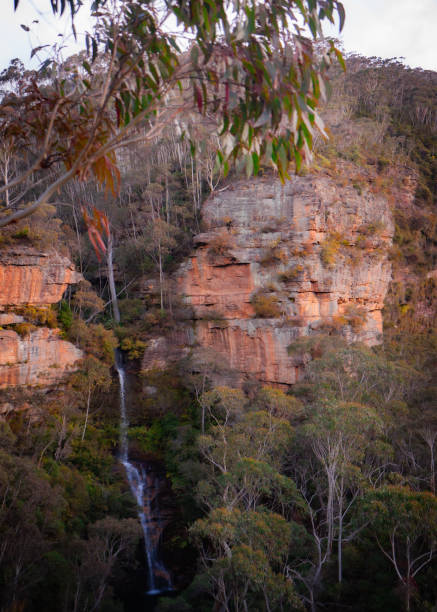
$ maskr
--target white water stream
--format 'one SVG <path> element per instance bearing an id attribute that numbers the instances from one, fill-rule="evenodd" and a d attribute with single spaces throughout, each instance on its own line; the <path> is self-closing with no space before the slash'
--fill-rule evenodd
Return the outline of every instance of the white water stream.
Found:
<path id="1" fill-rule="evenodd" d="M 172 590 L 172 585 L 169 573 L 159 559 L 158 555 L 159 541 L 163 526 L 160 519 L 159 510 L 157 506 L 157 497 L 160 487 L 160 481 L 146 465 L 137 466 L 129 461 L 128 432 L 129 424 L 126 405 L 126 377 L 119 353 L 116 353 L 116 367 L 120 384 L 120 448 L 119 459 L 125 468 L 131 491 L 138 505 L 138 515 L 142 526 L 148 570 L 148 595 L 156 595 L 162 592 Z"/>

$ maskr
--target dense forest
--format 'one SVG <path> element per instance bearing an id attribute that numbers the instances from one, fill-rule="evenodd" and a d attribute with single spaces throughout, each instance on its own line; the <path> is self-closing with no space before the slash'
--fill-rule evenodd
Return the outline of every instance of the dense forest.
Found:
<path id="1" fill-rule="evenodd" d="M 31 215 L 1 228 L 0 253 L 55 250 L 71 259 L 84 279 L 70 286 L 60 302 L 47 308 L 28 306 L 13 311 L 26 319 L 2 326 L 24 338 L 42 326 L 62 329 L 62 337 L 84 350 L 79 367 L 57 386 L 11 386 L 0 390 L 0 609 L 4 612 L 153 610 L 157 612 L 337 610 L 365 611 L 434 610 L 437 603 L 437 340 L 436 329 L 437 275 L 437 73 L 407 67 L 399 60 L 345 55 L 346 71 L 339 64 L 329 67 L 328 95 L 320 110 L 330 138 L 314 137 L 314 160 L 297 164 L 300 177 L 322 176 L 352 187 L 357 194 L 368 192 L 387 199 L 394 219 L 394 237 L 388 255 L 393 272 L 383 311 L 383 336 L 375 347 L 351 341 L 345 330 L 361 326 L 359 309 L 297 339 L 288 350 L 306 364 L 297 383 L 287 388 L 268 387 L 253 378 L 231 387 L 232 371 L 215 356 L 188 351 L 159 368 L 147 368 L 142 356 L 158 334 L 171 337 L 191 316 L 177 286 L 177 271 L 193 249 L 193 237 L 205 230 L 201 207 L 206 199 L 246 177 L 247 158 L 228 169 L 216 155 L 219 141 L 206 115 L 191 127 L 191 139 L 181 139 L 179 123 L 172 121 L 152 140 L 138 138 L 118 153 L 120 188 L 105 188 L 98 171 L 70 179 Z M 127 377 L 129 455 L 135 463 L 151 465 L 161 481 L 160 503 L 167 518 L 159 536 L 159 555 L 171 578 L 171 591 L 147 595 L 147 561 L 137 507 L 120 460 L 120 398 L 116 351 Z M 55 157 L 15 187 L 12 179 L 25 165 L 22 143 L 14 148 L 11 133 L 0 142 L 1 185 L 13 185 L 2 193 L 1 215 L 8 215 L 24 197 L 37 200 L 57 178 L 59 160 Z M 19 113 L 21 99 L 49 90 L 52 72 L 46 68 L 31 73 L 16 59 L 0 75 L 2 106 Z M 340 236 L 331 235 L 322 248 L 326 268 L 348 246 Z M 255 305 L 261 318 L 279 317 L 274 299 L 267 294 Z M 84 51 L 56 68 L 65 74 L 88 65 Z M 269 167 L 261 158 L 251 158 L 263 180 L 275 180 L 281 169 Z M 221 239 L 211 246 L 212 256 L 223 256 L 229 249 L 230 219 Z M 361 249 L 379 233 L 377 225 L 361 229 Z M 287 272 L 292 276 L 302 272 L 296 265 Z M 278 244 L 271 247 L 273 265 Z"/>

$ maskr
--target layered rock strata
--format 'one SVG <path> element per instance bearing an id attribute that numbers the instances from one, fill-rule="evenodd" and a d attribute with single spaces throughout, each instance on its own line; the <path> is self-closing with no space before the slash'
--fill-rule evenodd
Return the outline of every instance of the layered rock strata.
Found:
<path id="1" fill-rule="evenodd" d="M 0 253 L 0 311 L 8 307 L 15 307 L 23 305 L 49 305 L 59 302 L 68 285 L 78 282 L 81 278 L 80 274 L 76 272 L 73 265 L 69 259 L 54 252 L 47 253 L 24 247 L 19 249 L 10 249 Z"/>
<path id="2" fill-rule="evenodd" d="M 192 307 L 196 341 L 202 348 L 209 348 L 228 361 L 229 366 L 239 372 L 242 380 L 253 377 L 267 384 L 290 385 L 296 382 L 302 370 L 302 362 L 289 354 L 288 348 L 301 336 L 337 329 L 348 339 L 373 345 L 380 341 L 382 330 L 382 307 L 391 276 L 391 268 L 387 255 L 393 233 L 392 217 L 386 198 L 368 191 L 360 193 L 351 185 L 340 185 L 330 176 L 295 177 L 284 185 L 272 178 L 238 182 L 210 197 L 203 207 L 203 218 L 206 231 L 195 238 L 195 250 L 180 271 L 178 281 L 183 300 Z"/>
<path id="3" fill-rule="evenodd" d="M 0 312 L 0 350 L 0 388 L 27 385 L 51 385 L 61 381 L 67 372 L 71 371 L 83 354 L 76 346 L 60 338 L 60 330 L 43 327 L 34 328 L 26 323 L 26 307 L 47 308 L 60 300 L 68 285 L 79 281 L 81 278 L 70 261 L 54 252 L 41 252 L 28 247 L 21 249 L 8 249 L 0 252 Z"/>
<path id="4" fill-rule="evenodd" d="M 12 330 L 0 330 L 0 388 L 20 385 L 49 385 L 59 382 L 67 372 L 74 368 L 75 363 L 82 357 L 82 351 L 69 342 L 61 339 L 59 335 L 59 331 L 42 327 L 22 338 Z"/>

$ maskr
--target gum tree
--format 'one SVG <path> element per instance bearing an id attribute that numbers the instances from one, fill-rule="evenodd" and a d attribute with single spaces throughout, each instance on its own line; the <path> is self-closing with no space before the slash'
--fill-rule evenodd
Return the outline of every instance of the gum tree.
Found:
<path id="1" fill-rule="evenodd" d="M 415 585 L 415 577 L 431 563 L 437 551 L 437 498 L 429 492 L 416 492 L 406 487 L 386 486 L 373 491 L 369 491 L 360 504 L 360 511 L 362 515 L 369 524 L 369 529 L 375 539 L 380 550 L 390 562 L 404 591 L 405 597 L 405 608 L 408 612 L 411 608 L 411 601 Z"/>
<path id="2" fill-rule="evenodd" d="M 217 163 L 226 174 L 233 163 L 244 163 L 248 175 L 257 174 L 261 163 L 273 164 L 283 181 L 310 156 L 315 130 L 325 131 L 316 107 L 325 96 L 326 71 L 335 55 L 342 64 L 341 55 L 331 42 L 322 53 L 315 53 L 313 42 L 322 36 L 322 24 L 338 16 L 341 30 L 344 19 L 343 5 L 337 0 L 220 0 L 213 2 L 209 0 L 121 0 L 117 1 L 95 0 L 92 6 L 96 25 L 93 34 L 86 37 L 87 49 L 77 59 L 59 63 L 52 58 L 45 60 L 39 73 L 27 72 L 19 75 L 13 91 L 7 90 L 0 101 L 0 137 L 19 161 L 0 189 L 1 198 L 0 228 L 28 216 L 43 204 L 53 200 L 61 187 L 74 178 L 85 180 L 92 176 L 108 191 L 116 192 L 120 179 L 116 151 L 134 142 L 154 143 L 169 125 L 175 126 L 195 151 L 193 131 L 200 121 L 218 134 Z M 74 16 L 82 4 L 80 0 L 49 0 L 55 14 L 70 9 L 74 28 Z M 13 204 L 4 199 L 12 189 L 16 195 Z M 96 227 L 97 234 L 103 235 L 102 228 Z M 13 0 L 15 9 L 20 0 Z"/>

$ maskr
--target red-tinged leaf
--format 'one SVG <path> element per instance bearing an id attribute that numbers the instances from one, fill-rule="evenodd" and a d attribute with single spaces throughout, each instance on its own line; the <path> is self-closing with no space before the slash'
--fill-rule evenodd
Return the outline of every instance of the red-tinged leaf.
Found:
<path id="1" fill-rule="evenodd" d="M 101 220 L 103 229 L 108 239 L 110 234 L 109 223 L 107 216 L 103 213 L 102 214 Z"/>
<path id="2" fill-rule="evenodd" d="M 88 228 L 88 233 L 93 243 L 93 244 L 97 250 L 96 255 L 98 251 L 104 254 L 106 253 L 106 246 L 102 239 L 102 238 L 99 232 L 94 226 L 90 226 L 89 230 Z"/>
<path id="3" fill-rule="evenodd" d="M 202 95 L 202 94 L 199 88 L 195 85 L 194 87 L 194 91 L 197 105 L 199 112 L 202 113 L 203 102 Z"/>
<path id="4" fill-rule="evenodd" d="M 333 46 L 332 48 L 344 72 L 346 71 L 346 65 L 343 57 L 341 53 L 337 48 Z"/>
<path id="5" fill-rule="evenodd" d="M 97 258 L 99 262 L 101 262 L 101 258 L 99 248 L 94 238 L 94 234 L 91 230 L 91 228 L 88 228 L 88 235 L 91 243 L 93 247 Z"/>

